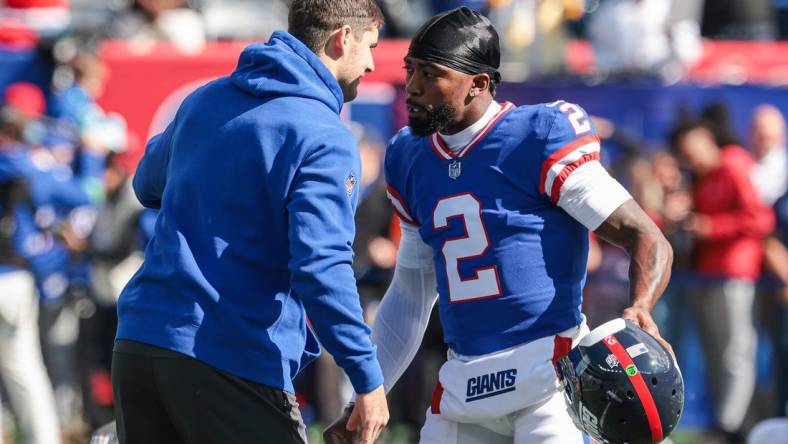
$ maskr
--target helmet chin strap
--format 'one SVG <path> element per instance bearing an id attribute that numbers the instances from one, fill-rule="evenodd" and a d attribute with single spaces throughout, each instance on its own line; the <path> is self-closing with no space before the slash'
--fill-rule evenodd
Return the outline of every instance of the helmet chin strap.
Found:
<path id="1" fill-rule="evenodd" d="M 626 328 L 626 321 L 622 318 L 616 318 L 601 325 L 594 329 L 580 341 L 579 345 L 588 347 L 600 341 L 606 337 L 616 333 Z"/>

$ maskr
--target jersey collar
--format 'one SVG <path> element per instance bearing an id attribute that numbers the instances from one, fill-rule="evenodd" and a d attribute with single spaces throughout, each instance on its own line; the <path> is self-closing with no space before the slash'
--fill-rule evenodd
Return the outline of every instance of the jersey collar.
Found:
<path id="1" fill-rule="evenodd" d="M 507 113 L 515 107 L 511 102 L 505 102 L 499 111 L 468 144 L 456 152 L 452 152 L 448 147 L 440 134 L 436 132 L 429 136 L 429 141 L 434 152 L 442 159 L 446 160 L 463 157 L 477 144 L 481 141 L 497 122 Z"/>

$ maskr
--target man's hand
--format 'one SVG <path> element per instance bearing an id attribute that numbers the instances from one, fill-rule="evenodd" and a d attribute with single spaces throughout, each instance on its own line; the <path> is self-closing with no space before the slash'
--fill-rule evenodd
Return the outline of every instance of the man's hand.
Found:
<path id="1" fill-rule="evenodd" d="M 675 357 L 673 350 L 669 343 L 662 338 L 660 334 L 657 326 L 651 315 L 649 310 L 641 307 L 633 306 L 624 310 L 621 316 L 623 318 L 632 321 L 652 336 L 659 342 Z"/>
<path id="2" fill-rule="evenodd" d="M 389 414 L 383 384 L 369 393 L 361 394 L 357 396 L 356 403 L 346 425 L 346 430 L 360 432 L 360 444 L 372 444 L 378 437 L 381 432 L 388 422 L 389 418 Z"/>
<path id="3" fill-rule="evenodd" d="M 352 444 L 358 440 L 359 433 L 347 430 L 347 423 L 356 404 L 350 403 L 344 408 L 342 415 L 338 418 L 323 431 L 323 439 L 326 444 Z"/>
<path id="4" fill-rule="evenodd" d="M 689 215 L 684 224 L 684 228 L 697 238 L 702 240 L 708 238 L 712 231 L 712 226 L 711 219 L 706 215 L 695 213 Z"/>

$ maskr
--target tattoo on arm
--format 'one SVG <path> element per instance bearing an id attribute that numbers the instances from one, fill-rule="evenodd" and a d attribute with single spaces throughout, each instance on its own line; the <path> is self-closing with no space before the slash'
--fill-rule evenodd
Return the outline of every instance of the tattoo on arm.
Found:
<path id="1" fill-rule="evenodd" d="M 634 200 L 630 199 L 613 212 L 595 231 L 601 238 L 627 251 L 630 257 L 630 264 L 629 271 L 631 304 L 651 310 L 661 295 L 668 283 L 670 276 L 673 254 L 672 249 L 660 230 L 642 209 Z"/>

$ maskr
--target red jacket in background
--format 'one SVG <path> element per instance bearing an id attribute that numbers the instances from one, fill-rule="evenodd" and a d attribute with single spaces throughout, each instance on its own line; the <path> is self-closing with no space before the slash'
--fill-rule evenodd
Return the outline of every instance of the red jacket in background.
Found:
<path id="1" fill-rule="evenodd" d="M 753 160 L 748 152 L 738 146 L 730 145 L 721 148 L 722 164 L 718 169 L 698 179 L 694 187 L 695 212 L 709 217 L 711 224 L 711 232 L 708 238 L 698 242 L 696 253 L 697 270 L 703 275 L 713 277 L 758 279 L 763 251 L 763 238 L 774 230 L 774 215 L 772 209 L 762 203 L 749 178 L 749 172 L 753 165 Z"/>

